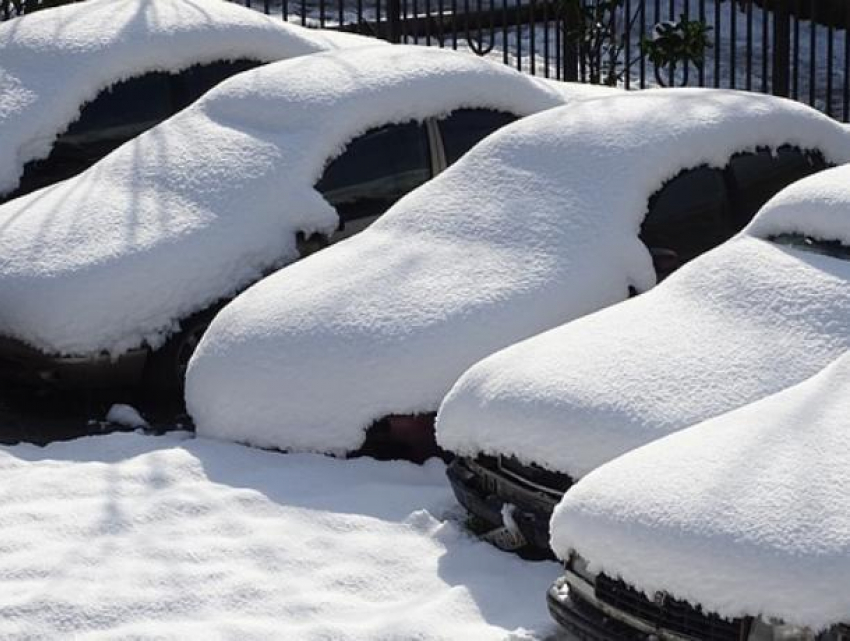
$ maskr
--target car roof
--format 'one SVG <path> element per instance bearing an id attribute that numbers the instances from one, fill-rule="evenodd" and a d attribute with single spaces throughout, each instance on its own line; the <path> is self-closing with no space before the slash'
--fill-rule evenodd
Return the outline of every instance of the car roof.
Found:
<path id="1" fill-rule="evenodd" d="M 0 24 L 0 194 L 14 191 L 26 162 L 47 156 L 57 135 L 77 118 L 83 105 L 117 82 L 152 71 L 176 72 L 194 65 L 218 60 L 251 59 L 266 62 L 373 41 L 349 35 L 307 30 L 229 2 L 202 0 L 92 0 L 28 14 Z"/>

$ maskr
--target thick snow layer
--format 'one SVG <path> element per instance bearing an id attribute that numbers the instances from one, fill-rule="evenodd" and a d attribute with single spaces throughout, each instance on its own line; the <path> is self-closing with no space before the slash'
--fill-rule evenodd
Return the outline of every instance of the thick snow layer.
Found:
<path id="1" fill-rule="evenodd" d="M 850 199 L 837 200 L 850 176 L 850 168 L 840 167 L 800 181 L 773 198 L 743 233 L 725 244 L 686 265 L 657 288 L 637 298 L 516 345 L 485 359 L 466 372 L 443 402 L 438 420 L 438 441 L 445 447 L 460 454 L 503 453 L 578 477 L 622 453 L 670 433 L 754 401 L 804 380 L 850 347 L 850 262 L 781 246 L 763 240 L 773 234 L 800 232 L 831 240 L 850 241 Z"/>
<path id="2" fill-rule="evenodd" d="M 227 444 L 169 436 L 111 435 L 52 445 L 44 450 L 29 446 L 0 448 L 0 638 L 130 638 L 423 639 L 535 639 L 554 632 L 541 595 L 559 572 L 556 563 L 526 563 L 473 539 L 444 517 L 453 503 L 441 463 L 433 461 L 423 467 L 370 460 L 340 461 L 318 456 L 273 454 Z"/>
<path id="3" fill-rule="evenodd" d="M 252 59 L 266 62 L 368 42 L 365 38 L 300 28 L 222 0 L 93 0 L 39 12 L 0 24 L 0 195 L 15 189 L 26 162 L 47 156 L 57 135 L 63 132 L 79 115 L 82 105 L 116 82 L 152 71 L 176 72 L 191 65 L 219 60 Z"/>
<path id="4" fill-rule="evenodd" d="M 850 161 L 850 137 L 841 126 L 808 108 L 772 97 L 710 90 L 673 90 L 622 94 L 580 102 L 524 119 L 490 136 L 445 173 L 407 196 L 365 232 L 263 280 L 228 305 L 215 319 L 188 369 L 186 401 L 201 434 L 278 448 L 337 452 L 359 447 L 369 424 L 388 414 L 434 411 L 457 378 L 476 361 L 510 344 L 626 298 L 630 284 L 644 291 L 656 280 L 649 254 L 637 236 L 650 196 L 682 169 L 706 163 L 723 167 L 734 153 L 762 146 L 792 145 L 822 149 L 833 162 Z M 488 443 L 487 417 L 469 429 L 480 429 L 480 443 Z M 450 446 L 470 443 L 452 438 Z"/>
<path id="5" fill-rule="evenodd" d="M 180 319 L 240 290 L 268 271 L 297 259 L 296 232 L 333 232 L 339 224 L 336 212 L 313 188 L 328 160 L 339 154 L 349 141 L 373 126 L 440 115 L 461 107 L 491 107 L 524 115 L 564 103 L 565 98 L 542 83 L 503 66 L 455 52 L 413 47 L 373 46 L 313 55 L 260 67 L 225 81 L 188 109 L 124 145 L 79 176 L 0 206 L 0 333 L 23 340 L 45 351 L 78 354 L 107 350 L 116 354 L 146 341 L 156 346 Z"/>
<path id="6" fill-rule="evenodd" d="M 759 614 L 818 629 L 850 619 L 850 495 L 850 432 L 846 423 L 850 410 L 850 356 L 846 355 L 820 373 L 797 386 L 631 452 L 591 473 L 567 493 L 552 518 L 552 549 L 565 558 L 573 548 L 592 562 L 592 568 L 621 578 L 652 595 L 659 589 L 729 617 Z"/>

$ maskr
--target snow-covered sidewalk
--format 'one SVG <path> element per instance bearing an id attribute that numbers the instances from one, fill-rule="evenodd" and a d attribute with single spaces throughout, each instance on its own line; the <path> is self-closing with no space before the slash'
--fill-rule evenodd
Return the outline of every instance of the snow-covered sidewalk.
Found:
<path id="1" fill-rule="evenodd" d="M 27 445 L 0 449 L 0 637 L 151 638 L 414 639 L 526 639 L 546 637 L 556 631 L 545 610 L 544 591 L 560 571 L 555 562 L 527 563 L 471 538 L 448 516 L 455 508 L 441 463 L 433 461 L 424 466 L 364 459 L 347 461 L 309 455 L 283 455 L 176 434 L 160 437 L 126 434 L 92 437 L 42 448 Z"/>

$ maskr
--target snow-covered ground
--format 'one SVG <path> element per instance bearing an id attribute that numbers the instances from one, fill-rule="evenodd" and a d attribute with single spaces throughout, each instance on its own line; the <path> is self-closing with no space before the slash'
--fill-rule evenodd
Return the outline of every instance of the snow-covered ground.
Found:
<path id="1" fill-rule="evenodd" d="M 0 638 L 121 638 L 438 639 L 538 639 L 556 633 L 546 611 L 543 594 L 560 569 L 552 562 L 530 563 L 500 552 L 466 535 L 453 519 L 454 502 L 438 460 L 422 466 L 365 459 L 347 461 L 309 455 L 282 455 L 176 434 L 162 437 L 122 434 L 86 438 L 41 449 L 31 446 L 0 448 Z"/>

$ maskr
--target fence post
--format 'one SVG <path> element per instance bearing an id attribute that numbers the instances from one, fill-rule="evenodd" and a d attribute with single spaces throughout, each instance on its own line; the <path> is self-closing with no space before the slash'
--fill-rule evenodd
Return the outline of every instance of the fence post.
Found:
<path id="1" fill-rule="evenodd" d="M 790 93 L 791 34 L 791 16 L 789 8 L 789 0 L 773 0 L 773 13 L 774 23 L 772 79 L 772 94 L 778 96 L 789 97 Z"/>
<path id="2" fill-rule="evenodd" d="M 401 0 L 387 0 L 386 9 L 387 31 L 387 38 L 390 43 L 401 43 Z"/>
<path id="3" fill-rule="evenodd" d="M 575 82 L 579 79 L 579 67 L 578 44 L 575 40 L 576 26 L 577 28 L 579 17 L 579 8 L 578 3 L 582 0 L 560 0 L 562 19 L 563 41 L 563 63 L 564 67 L 563 80 Z"/>

